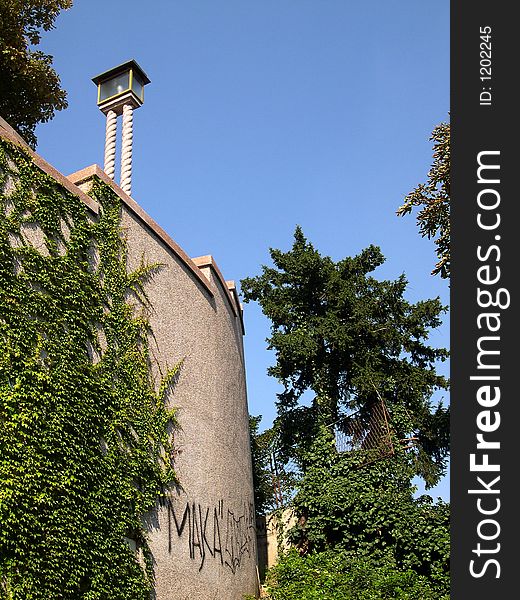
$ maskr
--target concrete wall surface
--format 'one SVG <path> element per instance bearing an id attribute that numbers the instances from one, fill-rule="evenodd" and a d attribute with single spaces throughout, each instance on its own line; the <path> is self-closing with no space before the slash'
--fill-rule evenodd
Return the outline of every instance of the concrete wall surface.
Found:
<path id="1" fill-rule="evenodd" d="M 179 407 L 178 418 L 182 429 L 176 435 L 178 453 L 176 467 L 182 489 L 172 492 L 167 501 L 148 520 L 152 550 L 156 561 L 157 600 L 241 600 L 244 594 L 255 594 L 257 590 L 255 516 L 252 491 L 252 480 L 240 307 L 235 304 L 216 266 L 211 260 L 200 261 L 202 272 L 210 284 L 214 295 L 210 296 L 181 261 L 160 239 L 150 233 L 130 210 L 125 210 L 122 222 L 128 236 L 129 268 L 137 267 L 142 255 L 148 263 L 163 264 L 146 289 L 154 310 L 149 318 L 157 345 L 156 358 L 163 371 L 183 359 L 183 365 L 173 396 L 173 405 Z"/>

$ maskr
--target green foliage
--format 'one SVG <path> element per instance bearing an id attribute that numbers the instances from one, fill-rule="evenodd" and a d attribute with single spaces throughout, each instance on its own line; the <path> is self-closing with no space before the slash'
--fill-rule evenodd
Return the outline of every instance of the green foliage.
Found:
<path id="1" fill-rule="evenodd" d="M 258 432 L 259 425 L 262 417 L 249 415 L 250 442 L 252 463 L 255 509 L 257 515 L 263 515 L 272 506 L 274 498 L 272 476 L 270 468 L 269 451 L 269 446 L 266 442 L 266 437 Z"/>
<path id="2" fill-rule="evenodd" d="M 278 509 L 282 509 L 288 505 L 293 495 L 298 475 L 286 469 L 284 463 L 277 459 L 279 435 L 277 427 L 272 427 L 260 433 L 258 431 L 262 416 L 250 416 L 249 420 L 255 505 L 256 515 L 264 515 Z"/>
<path id="3" fill-rule="evenodd" d="M 450 123 L 442 123 L 433 130 L 430 140 L 434 142 L 433 149 L 433 163 L 428 175 L 428 182 L 420 184 L 406 197 L 403 205 L 398 210 L 396 214 L 400 216 L 411 213 L 414 208 L 421 208 L 417 214 L 417 222 L 420 234 L 434 240 L 438 260 L 432 273 L 433 275 L 440 274 L 441 278 L 448 279 L 450 275 L 450 139 Z"/>
<path id="4" fill-rule="evenodd" d="M 172 465 L 172 429 L 175 425 L 174 411 L 165 405 L 178 368 L 167 373 L 157 387 L 151 377 L 144 281 L 152 276 L 154 267 L 143 266 L 134 273 L 126 272 L 126 247 L 120 231 L 121 202 L 108 186 L 98 181 L 91 193 L 102 206 L 99 218 L 92 217 L 81 200 L 64 189 L 37 168 L 23 151 L 3 141 L 0 147 L 0 489 L 0 598 L 8 600 L 102 600 L 148 600 L 153 581 L 151 558 L 142 521 L 143 513 L 153 508 L 164 488 L 176 481 Z M 136 543 L 137 551 L 130 548 L 129 539 Z"/>
<path id="5" fill-rule="evenodd" d="M 343 552 L 325 552 L 313 554 L 303 557 L 294 550 L 282 556 L 280 562 L 268 573 L 267 588 L 270 600 L 448 600 L 450 594 L 435 589 L 427 579 L 408 569 L 399 569 L 390 561 L 382 561 L 375 563 L 363 557 L 356 557 Z"/>
<path id="6" fill-rule="evenodd" d="M 404 299 L 407 283 L 404 275 L 393 281 L 379 281 L 370 274 L 385 261 L 379 249 L 372 245 L 357 256 L 336 262 L 319 254 L 297 227 L 291 251 L 270 250 L 274 267 L 264 267 L 261 275 L 241 281 L 245 301 L 258 301 L 272 323 L 269 347 L 276 352 L 277 363 L 268 371 L 285 386 L 278 398 L 278 416 L 273 430 L 280 436 L 282 459 L 296 459 L 302 472 L 292 504 L 298 523 L 288 534 L 303 556 L 291 552 L 267 576 L 272 600 L 311 599 L 447 599 L 449 595 L 449 507 L 426 496 L 415 500 L 411 478 L 419 473 L 431 487 L 444 472 L 449 445 L 449 410 L 431 402 L 433 391 L 447 387 L 447 381 L 435 371 L 436 362 L 447 358 L 447 351 L 426 345 L 430 330 L 440 325 L 441 314 L 445 311 L 437 298 L 412 304 Z M 360 445 L 340 454 L 336 447 L 334 433 L 339 418 L 354 412 L 365 433 L 380 431 L 373 407 L 382 403 L 388 408 L 393 455 L 373 462 L 373 448 Z M 415 447 L 405 449 L 402 439 L 414 436 Z M 310 406 L 300 402 L 307 391 L 314 393 Z"/>
<path id="7" fill-rule="evenodd" d="M 33 147 L 37 144 L 34 130 L 37 124 L 52 119 L 56 110 L 61 110 L 67 107 L 66 92 L 60 88 L 60 79 L 52 67 L 52 57 L 30 47 L 40 43 L 40 30 L 48 31 L 53 28 L 55 19 L 62 9 L 69 9 L 72 5 L 72 0 L 1 0 L 0 5 L 0 116 L 4 117 Z"/>
<path id="8" fill-rule="evenodd" d="M 399 571 L 412 570 L 444 593 L 448 594 L 450 540 L 449 533 L 449 505 L 441 502 L 435 505 L 429 495 L 414 499 L 415 488 L 409 484 L 413 473 L 413 457 L 401 449 L 395 456 L 371 463 L 361 468 L 358 454 L 364 451 L 339 453 L 335 449 L 333 436 L 327 428 L 322 428 L 309 454 L 308 465 L 293 503 L 299 523 L 290 533 L 293 541 L 307 551 L 341 550 L 351 557 L 364 556 L 368 561 L 394 564 Z"/>
<path id="9" fill-rule="evenodd" d="M 284 385 L 284 391 L 278 397 L 278 424 L 287 458 L 295 457 L 301 464 L 315 437 L 319 423 L 332 424 L 342 415 L 359 409 L 369 423 L 372 406 L 383 399 L 390 413 L 395 434 L 401 439 L 413 435 L 417 438 L 416 472 L 421 475 L 429 486 L 434 485 L 445 471 L 449 442 L 449 410 L 432 404 L 431 397 L 435 390 L 447 387 L 447 380 L 436 373 L 435 362 L 447 359 L 448 350 L 432 348 L 426 343 L 430 330 L 439 326 L 444 309 L 438 298 L 413 304 L 404 299 L 407 283 L 404 275 L 393 281 L 375 279 L 370 274 L 385 261 L 378 247 L 371 246 L 356 256 L 335 262 L 329 257 L 321 255 L 306 239 L 299 227 L 295 231 L 293 248 L 285 253 L 276 249 L 269 250 L 275 267 L 264 266 L 262 275 L 242 280 L 241 285 L 245 301 L 258 301 L 264 313 L 272 322 L 268 347 L 275 350 L 277 362 L 268 372 Z M 310 407 L 298 403 L 307 390 L 315 393 Z"/>

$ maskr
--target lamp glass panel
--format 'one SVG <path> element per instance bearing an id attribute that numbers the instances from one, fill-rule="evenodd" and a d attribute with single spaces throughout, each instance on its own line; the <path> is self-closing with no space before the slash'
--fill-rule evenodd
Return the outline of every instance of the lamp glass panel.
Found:
<path id="1" fill-rule="evenodd" d="M 140 80 L 136 77 L 135 73 L 133 74 L 132 83 L 132 90 L 137 97 L 142 101 L 144 101 L 144 87 Z"/>
<path id="2" fill-rule="evenodd" d="M 115 77 L 100 84 L 100 91 L 99 100 L 102 101 L 119 94 L 129 89 L 129 71 L 118 75 Z"/>

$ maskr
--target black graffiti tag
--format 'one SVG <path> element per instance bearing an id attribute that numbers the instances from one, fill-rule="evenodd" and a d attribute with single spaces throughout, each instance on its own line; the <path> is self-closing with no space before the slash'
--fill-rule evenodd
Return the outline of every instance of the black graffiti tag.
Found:
<path id="1" fill-rule="evenodd" d="M 240 568 L 244 556 L 252 556 L 255 548 L 256 540 L 256 533 L 254 509 L 253 504 L 244 504 L 241 513 L 236 513 L 228 508 L 224 518 L 224 501 L 220 500 L 217 505 L 211 507 L 207 506 L 203 507 L 200 503 L 186 502 L 183 511 L 176 511 L 170 499 L 167 504 L 168 510 L 168 549 L 171 554 L 174 537 L 173 532 L 177 534 L 175 539 L 187 539 L 190 558 L 199 560 L 199 572 L 204 567 L 207 556 L 219 560 L 221 564 L 229 568 L 233 574 Z M 221 542 L 224 537 L 224 546 Z"/>

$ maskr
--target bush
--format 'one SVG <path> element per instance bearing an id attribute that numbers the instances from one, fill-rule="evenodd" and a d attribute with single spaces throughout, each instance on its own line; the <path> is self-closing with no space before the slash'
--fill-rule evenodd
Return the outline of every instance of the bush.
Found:
<path id="1" fill-rule="evenodd" d="M 415 489 L 410 481 L 413 470 L 414 455 L 397 452 L 394 456 L 359 468 L 355 452 L 339 454 L 325 437 L 318 439 L 314 446 L 314 462 L 310 463 L 303 477 L 293 503 L 299 523 L 289 532 L 290 540 L 301 548 L 320 554 L 330 550 L 356 557 L 369 557 L 371 564 L 391 564 L 400 574 L 412 569 L 418 576 L 426 578 L 435 589 L 449 596 L 450 580 L 450 505 L 441 501 L 435 503 L 429 495 L 413 498 Z"/>
<path id="2" fill-rule="evenodd" d="M 366 557 L 353 557 L 344 552 L 327 551 L 302 557 L 293 549 L 281 557 L 279 563 L 269 571 L 267 578 L 267 587 L 270 600 L 448 600 L 449 596 L 441 591 L 434 589 L 428 579 L 411 570 L 400 570 L 390 562 L 377 564 Z"/>

